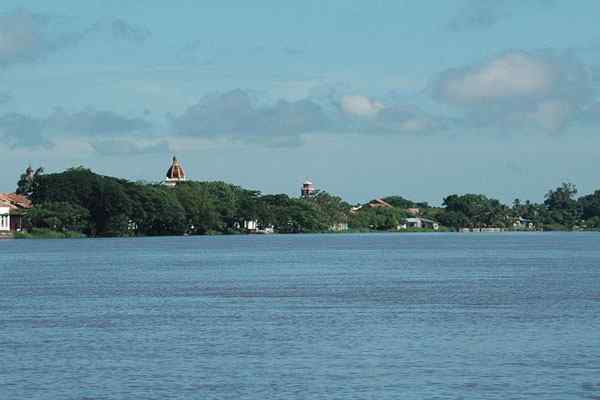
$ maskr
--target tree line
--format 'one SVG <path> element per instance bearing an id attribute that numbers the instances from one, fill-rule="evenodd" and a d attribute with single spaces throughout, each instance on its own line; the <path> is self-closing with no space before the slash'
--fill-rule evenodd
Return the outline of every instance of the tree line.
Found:
<path id="1" fill-rule="evenodd" d="M 125 236 L 230 234 L 245 231 L 244 221 L 257 221 L 259 227 L 270 227 L 278 233 L 310 233 L 330 231 L 336 225 L 343 224 L 356 231 L 381 231 L 396 230 L 403 220 L 412 216 L 407 210 L 419 208 L 419 216 L 431 219 L 452 230 L 489 227 L 512 228 L 517 218 L 527 221 L 538 229 L 551 230 L 600 229 L 600 191 L 578 198 L 576 186 L 565 184 L 548 192 L 542 205 L 516 199 L 510 207 L 480 194 L 450 195 L 445 198 L 442 207 L 435 207 L 423 202 L 414 202 L 397 195 L 383 198 L 392 208 L 353 207 L 341 198 L 325 192 L 319 192 L 307 199 L 291 197 L 285 194 L 266 194 L 222 182 L 183 182 L 173 187 L 153 183 L 135 182 L 97 174 L 82 166 L 59 173 L 45 174 L 40 169 L 32 180 L 23 175 L 18 183 L 17 192 L 29 196 L 34 205 L 25 216 L 26 228 L 42 228 L 65 232 L 80 232 L 89 236 Z"/>

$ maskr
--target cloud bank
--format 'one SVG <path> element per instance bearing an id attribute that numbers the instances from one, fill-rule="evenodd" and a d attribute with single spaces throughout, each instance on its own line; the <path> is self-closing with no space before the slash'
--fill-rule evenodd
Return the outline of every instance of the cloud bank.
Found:
<path id="1" fill-rule="evenodd" d="M 297 137 L 305 134 L 318 132 L 329 128 L 330 120 L 318 104 L 308 99 L 295 101 L 279 100 L 273 105 L 259 107 L 248 91 L 238 89 L 229 92 L 204 96 L 198 103 L 190 107 L 180 115 L 171 117 L 170 122 L 176 135 L 210 138 L 220 137 L 248 142 L 253 142 L 261 139 L 283 137 Z"/>
<path id="2" fill-rule="evenodd" d="M 20 148 L 31 149 L 47 148 L 53 146 L 53 139 L 60 137 L 74 137 L 89 141 L 94 141 L 141 135 L 147 138 L 153 136 L 148 131 L 153 127 L 151 123 L 141 118 L 124 116 L 110 111 L 97 110 L 90 108 L 81 111 L 71 113 L 61 109 L 57 109 L 47 117 L 41 118 L 15 113 L 6 113 L 0 117 L 0 139 L 12 149 Z"/>
<path id="3" fill-rule="evenodd" d="M 440 74 L 433 84 L 433 96 L 436 101 L 453 106 L 466 112 L 467 122 L 479 126 L 487 126 L 496 125 L 504 127 L 527 126 L 533 125 L 544 130 L 555 132 L 565 129 L 574 118 L 591 103 L 595 92 L 589 70 L 570 53 L 511 51 L 492 58 L 482 64 L 447 70 Z"/>
<path id="4" fill-rule="evenodd" d="M 143 118 L 123 116 L 112 111 L 100 110 L 89 108 L 80 111 L 71 113 L 59 108 L 54 111 L 44 122 L 45 129 L 70 134 L 98 136 L 108 136 L 137 133 L 145 133 L 152 128 L 152 124 Z"/>

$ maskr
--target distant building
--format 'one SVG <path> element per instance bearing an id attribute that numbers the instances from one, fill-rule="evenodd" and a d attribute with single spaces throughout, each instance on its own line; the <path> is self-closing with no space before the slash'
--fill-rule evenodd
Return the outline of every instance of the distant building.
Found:
<path id="1" fill-rule="evenodd" d="M 404 219 L 402 223 L 399 227 L 400 230 L 405 229 L 428 229 L 439 230 L 439 224 L 433 220 L 422 218 L 416 217 L 418 218 L 408 218 Z"/>
<path id="2" fill-rule="evenodd" d="M 20 232 L 23 228 L 23 217 L 26 211 L 32 207 L 31 201 L 25 196 L 12 193 L 8 194 L 0 194 L 0 234 L 4 234 L 14 232 Z"/>
<path id="3" fill-rule="evenodd" d="M 310 180 L 306 180 L 302 185 L 301 190 L 301 197 L 305 199 L 306 199 L 310 198 L 316 194 L 316 189 L 314 185 Z"/>
<path id="4" fill-rule="evenodd" d="M 522 217 L 518 217 L 514 222 L 513 225 L 513 229 L 518 230 L 535 230 L 536 228 L 534 223 L 530 220 Z"/>
<path id="5" fill-rule="evenodd" d="M 250 231 L 254 231 L 258 230 L 258 221 L 256 220 L 245 220 L 243 224 L 245 230 Z"/>
<path id="6" fill-rule="evenodd" d="M 182 182 L 186 181 L 186 175 L 184 170 L 179 160 L 175 157 L 173 157 L 172 164 L 169 168 L 166 174 L 166 180 L 164 181 L 165 185 L 173 187 Z"/>
<path id="7" fill-rule="evenodd" d="M 274 233 L 274 225 L 265 225 L 261 224 L 256 220 L 245 220 L 241 226 L 239 223 L 234 224 L 235 229 L 243 229 L 246 233 L 263 234 L 270 234 Z"/>
<path id="8" fill-rule="evenodd" d="M 345 232 L 349 230 L 349 228 L 348 223 L 344 222 L 338 222 L 340 223 L 335 223 L 329 227 L 329 231 L 332 232 Z"/>

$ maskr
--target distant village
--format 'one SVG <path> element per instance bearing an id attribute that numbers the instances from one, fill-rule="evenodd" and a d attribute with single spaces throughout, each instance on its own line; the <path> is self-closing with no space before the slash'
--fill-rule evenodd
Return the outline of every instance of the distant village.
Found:
<path id="1" fill-rule="evenodd" d="M 594 228 L 595 218 L 585 219 L 585 209 L 574 197 L 576 190 L 566 185 L 548 193 L 545 204 L 522 203 L 516 199 L 512 207 L 505 206 L 498 201 L 482 195 L 452 195 L 445 198 L 443 207 L 432 207 L 425 203 L 416 203 L 399 196 L 376 198 L 364 204 L 350 205 L 339 198 L 319 189 L 310 179 L 302 182 L 297 200 L 284 195 L 264 195 L 223 183 L 206 183 L 189 181 L 180 161 L 174 156 L 162 183 L 145 186 L 143 190 L 169 197 L 166 201 L 177 202 L 182 211 L 172 222 L 162 221 L 159 230 L 155 215 L 150 223 L 147 212 L 142 219 L 137 210 L 146 206 L 138 204 L 119 214 L 119 226 L 114 215 L 94 215 L 96 208 L 86 204 L 92 200 L 75 197 L 61 199 L 52 189 L 52 179 L 73 179 L 75 172 L 91 183 L 95 179 L 113 179 L 109 182 L 127 182 L 116 178 L 102 177 L 84 169 L 70 169 L 61 174 L 45 175 L 43 169 L 34 170 L 30 165 L 21 177 L 16 193 L 0 193 L 0 237 L 10 237 L 19 233 L 37 229 L 62 230 L 78 230 L 87 234 L 118 235 L 172 234 L 246 233 L 264 234 L 281 233 L 369 231 L 432 231 L 482 232 L 531 231 L 556 228 L 568 230 Z M 222 192 L 228 190 L 240 198 L 225 211 L 220 206 Z M 70 207 L 82 214 L 81 225 L 61 223 L 66 219 L 74 219 L 64 208 Z M 190 196 L 208 197 L 208 203 L 187 204 Z M 568 212 L 581 214 L 568 221 L 563 221 Z M 132 183 L 125 187 L 126 192 L 143 186 Z M 564 204 L 552 204 L 553 195 L 562 199 Z M 600 196 L 598 192 L 584 198 L 589 202 Z M 561 207 L 568 209 L 558 216 Z M 169 223 L 176 225 L 176 229 L 170 229 Z M 169 191 L 161 192 L 160 186 Z"/>

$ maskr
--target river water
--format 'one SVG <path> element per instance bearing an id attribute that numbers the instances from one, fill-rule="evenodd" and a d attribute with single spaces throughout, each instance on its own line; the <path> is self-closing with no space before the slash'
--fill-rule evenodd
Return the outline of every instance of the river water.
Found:
<path id="1" fill-rule="evenodd" d="M 74 240 L 0 241 L 0 399 L 496 399 L 600 399 L 600 233 L 537 233 L 533 234 L 394 234 L 200 237 Z"/>

